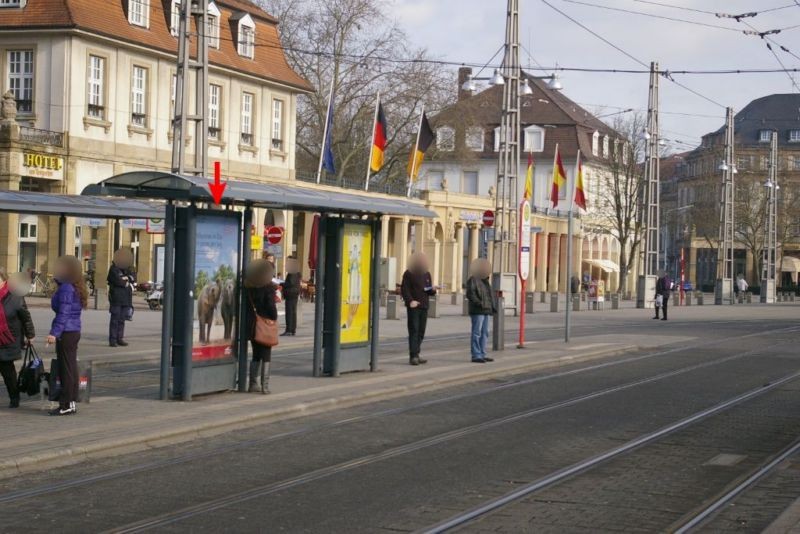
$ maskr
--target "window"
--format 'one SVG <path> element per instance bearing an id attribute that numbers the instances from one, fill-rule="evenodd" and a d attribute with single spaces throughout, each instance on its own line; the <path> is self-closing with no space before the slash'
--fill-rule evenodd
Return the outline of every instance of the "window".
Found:
<path id="1" fill-rule="evenodd" d="M 172 121 L 174 117 L 175 113 L 176 94 L 177 88 L 177 76 L 174 72 L 171 76 L 170 99 L 170 121 Z"/>
<path id="2" fill-rule="evenodd" d="M 221 140 L 220 117 L 220 111 L 222 87 L 218 85 L 211 84 L 209 88 L 209 103 L 208 126 L 208 138 L 214 140 Z"/>
<path id="3" fill-rule="evenodd" d="M 759 170 L 767 170 L 768 168 L 768 163 L 767 156 L 763 155 L 759 156 Z"/>
<path id="4" fill-rule="evenodd" d="M 427 186 L 427 191 L 442 191 L 442 184 L 444 179 L 444 175 L 443 171 L 437 170 L 432 170 L 427 172 L 426 180 Z"/>
<path id="5" fill-rule="evenodd" d="M 0 8 L 7 7 L 22 7 L 20 1 L 21 0 L 0 0 Z"/>
<path id="6" fill-rule="evenodd" d="M 465 194 L 474 195 L 478 195 L 478 178 L 479 176 L 477 171 L 464 171 L 462 179 L 462 185 L 461 192 Z"/>
<path id="7" fill-rule="evenodd" d="M 740 170 L 746 170 L 750 168 L 750 160 L 749 156 L 738 156 L 737 159 L 737 169 Z"/>
<path id="8" fill-rule="evenodd" d="M 444 126 L 436 129 L 437 147 L 438 149 L 445 152 L 452 152 L 455 148 L 455 132 L 453 128 L 446 126 Z"/>
<path id="9" fill-rule="evenodd" d="M 494 151 L 499 152 L 502 143 L 505 143 L 506 136 L 502 132 L 500 127 L 496 127 L 494 131 Z"/>
<path id="10" fill-rule="evenodd" d="M 214 2 L 209 2 L 207 20 L 207 30 L 208 46 L 219 49 L 220 45 L 220 13 Z"/>
<path id="11" fill-rule="evenodd" d="M 31 239 L 35 240 L 37 236 L 37 223 L 30 223 L 24 222 L 19 224 L 19 239 Z"/>
<path id="12" fill-rule="evenodd" d="M 149 21 L 149 0 L 129 0 L 128 5 L 128 20 L 130 24 L 144 27 L 148 27 Z"/>
<path id="13" fill-rule="evenodd" d="M 599 132 L 595 131 L 593 134 L 592 139 L 592 154 L 595 156 L 599 156 Z"/>
<path id="14" fill-rule="evenodd" d="M 545 133 L 543 129 L 537 126 L 530 126 L 525 128 L 524 133 L 524 152 L 542 152 L 544 149 L 544 137 Z"/>
<path id="15" fill-rule="evenodd" d="M 603 157 L 608 159 L 609 155 L 609 138 L 608 136 L 604 136 L 603 141 Z"/>
<path id="16" fill-rule="evenodd" d="M 250 93 L 244 92 L 242 95 L 241 118 L 241 131 L 240 136 L 241 144 L 251 146 L 254 144 L 253 129 L 253 124 L 252 120 L 253 116 L 253 109 L 254 95 Z"/>
<path id="17" fill-rule="evenodd" d="M 17 104 L 17 108 L 20 113 L 33 113 L 33 107 L 34 55 L 33 50 L 11 50 L 7 52 L 8 76 L 8 87 L 15 99 Z"/>
<path id="18" fill-rule="evenodd" d="M 174 36 L 179 36 L 179 28 L 181 12 L 181 4 L 180 0 L 172 0 L 171 4 L 170 19 L 170 33 Z"/>
<path id="19" fill-rule="evenodd" d="M 794 129 L 789 131 L 789 142 L 800 142 L 800 129 Z"/>
<path id="20" fill-rule="evenodd" d="M 772 131 L 770 130 L 760 130 L 759 133 L 759 142 L 770 142 L 771 140 Z"/>
<path id="21" fill-rule="evenodd" d="M 105 77 L 105 58 L 93 55 L 89 55 L 89 60 L 87 81 L 88 85 L 88 104 L 87 113 L 89 117 L 104 120 L 106 115 L 105 112 L 105 89 L 104 85 Z"/>
<path id="22" fill-rule="evenodd" d="M 255 23 L 248 13 L 238 17 L 237 39 L 238 43 L 237 48 L 239 55 L 250 58 L 253 58 L 254 54 L 255 32 Z"/>
<path id="23" fill-rule="evenodd" d="M 471 127 L 467 129 L 465 141 L 466 148 L 473 151 L 482 152 L 484 149 L 484 132 L 482 128 L 476 127 Z"/>
<path id="24" fill-rule="evenodd" d="M 131 124 L 143 128 L 147 128 L 147 116 L 146 112 L 147 104 L 147 76 L 148 72 L 146 68 L 138 66 L 134 66 L 132 71 L 131 92 Z"/>
<path id="25" fill-rule="evenodd" d="M 273 100 L 272 127 L 272 149 L 281 151 L 284 147 L 283 146 L 283 101 L 279 100 Z"/>

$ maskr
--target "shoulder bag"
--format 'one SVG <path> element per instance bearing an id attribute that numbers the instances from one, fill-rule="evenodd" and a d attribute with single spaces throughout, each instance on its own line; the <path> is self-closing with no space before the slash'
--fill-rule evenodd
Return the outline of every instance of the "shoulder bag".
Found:
<path id="1" fill-rule="evenodd" d="M 248 295 L 255 319 L 254 333 L 253 340 L 257 343 L 264 346 L 269 347 L 277 346 L 279 342 L 278 325 L 277 321 L 260 316 L 257 311 L 251 296 L 248 291 Z"/>

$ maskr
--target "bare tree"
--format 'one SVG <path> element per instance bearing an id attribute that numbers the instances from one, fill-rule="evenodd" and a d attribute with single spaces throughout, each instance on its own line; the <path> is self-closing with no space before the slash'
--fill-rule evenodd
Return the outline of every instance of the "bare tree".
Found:
<path id="1" fill-rule="evenodd" d="M 290 64 L 311 83 L 316 91 L 299 99 L 297 118 L 297 172 L 316 173 L 328 103 L 329 87 L 333 84 L 335 110 L 332 146 L 336 163 L 337 183 L 362 183 L 366 172 L 376 95 L 380 91 L 389 128 L 384 168 L 376 180 L 386 183 L 405 182 L 405 169 L 410 147 L 413 141 L 422 104 L 433 110 L 440 108 L 452 95 L 455 89 L 451 73 L 431 61 L 426 50 L 414 48 L 402 30 L 386 16 L 386 3 L 379 0 L 259 0 L 266 9 L 281 20 L 281 38 Z"/>

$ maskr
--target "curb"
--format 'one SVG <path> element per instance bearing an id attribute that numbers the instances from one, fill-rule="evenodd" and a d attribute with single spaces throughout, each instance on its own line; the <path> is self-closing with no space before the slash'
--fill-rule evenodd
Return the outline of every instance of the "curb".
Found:
<path id="1" fill-rule="evenodd" d="M 522 363 L 489 372 L 474 371 L 456 376 L 431 379 L 412 384 L 391 386 L 383 389 L 331 398 L 298 403 L 257 413 L 250 413 L 220 421 L 189 425 L 170 431 L 162 431 L 105 441 L 98 443 L 8 458 L 0 460 L 0 480 L 22 474 L 80 463 L 88 460 L 124 454 L 186 442 L 202 437 L 210 437 L 234 430 L 252 427 L 269 421 L 286 420 L 328 412 L 338 408 L 348 408 L 376 401 L 392 399 L 422 392 L 432 391 L 458 385 L 478 382 L 540 369 L 544 369 L 639 351 L 640 347 L 633 345 L 600 349 L 579 354 L 557 356 L 545 361 Z"/>

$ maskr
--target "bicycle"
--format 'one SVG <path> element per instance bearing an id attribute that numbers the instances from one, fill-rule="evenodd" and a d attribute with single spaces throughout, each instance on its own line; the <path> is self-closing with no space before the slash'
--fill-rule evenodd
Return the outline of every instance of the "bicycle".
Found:
<path id="1" fill-rule="evenodd" d="M 47 275 L 46 279 L 42 280 L 42 273 L 36 272 L 32 281 L 29 295 L 39 294 L 49 298 L 55 293 L 57 287 L 52 275 Z"/>

